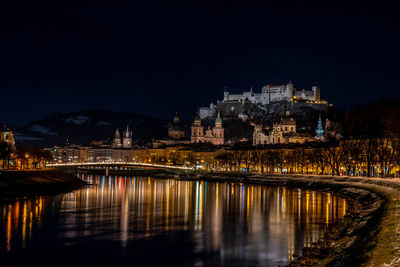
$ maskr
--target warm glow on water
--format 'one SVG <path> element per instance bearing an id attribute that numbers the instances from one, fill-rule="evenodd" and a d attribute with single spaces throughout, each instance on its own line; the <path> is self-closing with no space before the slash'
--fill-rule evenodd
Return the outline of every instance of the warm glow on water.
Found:
<path id="1" fill-rule="evenodd" d="M 300 255 L 302 248 L 310 245 L 321 237 L 323 228 L 345 215 L 346 201 L 329 193 L 279 187 L 196 181 L 159 180 L 150 178 L 112 177 L 86 176 L 80 178 L 97 185 L 66 194 L 23 200 L 10 204 L 0 205 L 0 264 L 3 260 L 11 266 L 41 264 L 90 265 L 159 265 L 223 265 L 227 266 L 264 265 L 275 266 L 287 264 L 296 255 Z"/>

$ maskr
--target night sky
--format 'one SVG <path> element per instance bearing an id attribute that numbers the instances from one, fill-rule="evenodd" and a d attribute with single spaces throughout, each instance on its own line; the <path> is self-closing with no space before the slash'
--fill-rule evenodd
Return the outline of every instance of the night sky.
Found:
<path id="1" fill-rule="evenodd" d="M 321 86 L 322 97 L 341 109 L 346 109 L 382 96 L 399 97 L 398 80 L 400 52 L 398 9 L 384 1 L 371 2 L 359 1 L 262 1 L 256 2 L 218 1 L 187 1 L 183 2 L 161 1 L 40 1 L 8 1 L 0 4 L 0 86 L 1 92 L 0 121 L 11 124 L 20 124 L 41 118 L 55 112 L 69 112 L 87 109 L 103 109 L 147 114 L 152 116 L 168 118 L 178 109 L 186 119 L 192 118 L 197 107 L 206 106 L 212 101 L 222 98 L 224 85 L 232 92 L 240 92 L 252 86 L 257 93 L 263 85 L 287 83 L 290 79 L 298 89 L 309 89 L 316 82 Z"/>

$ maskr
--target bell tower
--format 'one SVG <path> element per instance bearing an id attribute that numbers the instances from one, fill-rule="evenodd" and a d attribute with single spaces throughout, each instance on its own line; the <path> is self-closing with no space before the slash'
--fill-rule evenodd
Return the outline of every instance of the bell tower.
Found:
<path id="1" fill-rule="evenodd" d="M 123 148 L 132 148 L 132 131 L 129 131 L 129 126 L 128 124 L 125 132 L 124 130 L 123 137 Z"/>
<path id="2" fill-rule="evenodd" d="M 214 138 L 213 137 L 212 143 L 216 145 L 220 145 L 224 144 L 224 129 L 222 126 L 222 119 L 220 115 L 220 111 L 218 111 L 216 120 L 215 121 L 215 127 L 212 129 Z"/>
<path id="3" fill-rule="evenodd" d="M 121 148 L 122 146 L 120 134 L 118 129 L 117 127 L 113 141 L 112 147 L 117 148 Z"/>
<path id="4" fill-rule="evenodd" d="M 191 143 L 198 143 L 203 141 L 203 127 L 201 124 L 201 120 L 199 115 L 199 111 L 197 111 L 194 121 L 191 127 Z"/>

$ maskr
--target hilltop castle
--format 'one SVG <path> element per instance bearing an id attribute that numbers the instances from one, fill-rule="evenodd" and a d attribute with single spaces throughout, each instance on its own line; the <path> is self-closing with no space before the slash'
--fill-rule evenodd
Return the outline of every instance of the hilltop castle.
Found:
<path id="1" fill-rule="evenodd" d="M 322 110 L 326 110 L 328 105 L 327 101 L 321 99 L 320 87 L 315 85 L 309 90 L 297 90 L 290 81 L 287 85 L 267 85 L 262 88 L 260 93 L 254 93 L 252 87 L 249 92 L 244 92 L 240 94 L 232 94 L 229 92 L 225 91 L 223 100 L 217 102 L 217 106 L 211 103 L 209 107 L 202 107 L 199 114 L 200 118 L 205 118 L 215 116 L 216 110 L 220 110 L 223 116 L 234 116 L 238 117 L 247 111 L 247 107 L 246 104 L 253 104 L 263 106 L 276 102 L 283 101 L 290 102 L 292 107 L 296 108 L 298 106 L 308 106 L 315 109 Z"/>

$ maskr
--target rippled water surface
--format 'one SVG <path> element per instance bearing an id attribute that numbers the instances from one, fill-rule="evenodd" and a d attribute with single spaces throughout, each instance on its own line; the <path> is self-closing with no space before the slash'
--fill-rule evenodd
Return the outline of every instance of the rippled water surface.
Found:
<path id="1" fill-rule="evenodd" d="M 345 215 L 346 209 L 346 201 L 328 193 L 268 186 L 194 181 L 159 180 L 151 178 L 85 176 L 81 175 L 82 179 L 96 185 L 70 193 L 22 200 L 9 204 L 0 205 L 0 264 L 4 263 L 8 266 L 33 266 L 38 264 L 56 266 L 115 266 L 119 265 L 134 266 L 258 266 L 282 266 L 301 254 L 302 248 L 309 246 L 320 238 L 325 227 Z"/>

